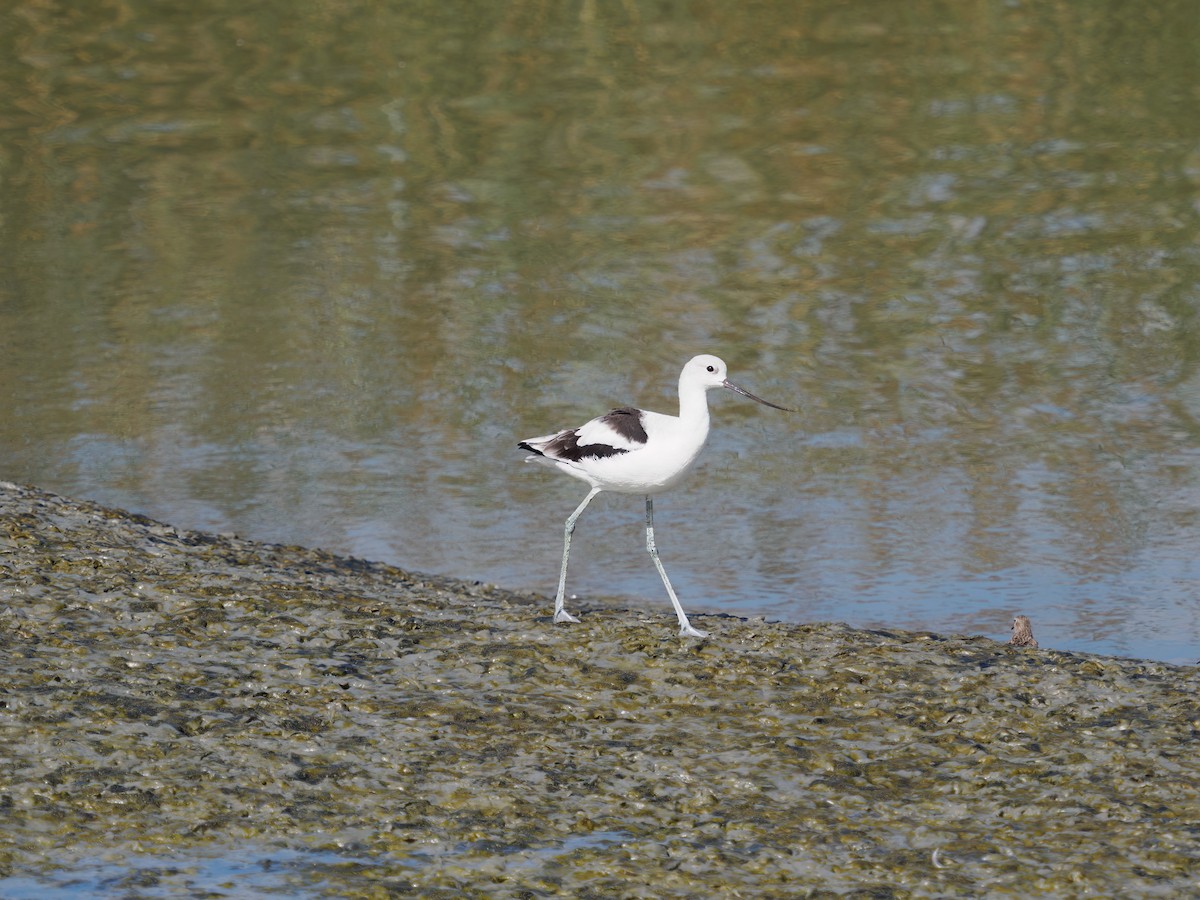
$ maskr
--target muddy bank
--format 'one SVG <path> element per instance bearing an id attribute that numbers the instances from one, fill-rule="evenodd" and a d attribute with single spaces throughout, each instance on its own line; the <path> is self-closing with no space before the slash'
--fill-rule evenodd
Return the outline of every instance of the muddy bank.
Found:
<path id="1" fill-rule="evenodd" d="M 658 598 L 643 611 L 577 607 L 582 625 L 550 625 L 550 601 L 306 550 L 183 531 L 136 516 L 10 484 L 0 488 L 0 896 L 100 868 L 111 896 L 218 896 L 268 872 L 292 895 L 551 896 L 801 896 L 853 891 L 896 898 L 1008 890 L 1023 895 L 1142 895 L 1193 892 L 1200 882 L 1200 765 L 1196 749 L 1200 680 L 1191 668 L 1013 647 L 987 639 L 694 617 L 712 638 L 682 641 Z"/>

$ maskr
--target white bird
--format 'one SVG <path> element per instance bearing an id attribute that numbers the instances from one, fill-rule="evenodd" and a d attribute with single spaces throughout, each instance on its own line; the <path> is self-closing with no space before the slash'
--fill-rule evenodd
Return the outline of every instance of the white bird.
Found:
<path id="1" fill-rule="evenodd" d="M 522 441 L 517 446 L 534 454 L 526 459 L 554 467 L 591 485 L 591 490 L 566 521 L 562 564 L 555 605 L 554 622 L 579 622 L 564 609 L 566 576 L 571 540 L 577 519 L 597 493 L 603 490 L 646 495 L 646 545 L 665 586 L 679 620 L 681 636 L 706 637 L 706 633 L 691 626 L 660 561 L 654 539 L 652 495 L 674 487 L 688 473 L 706 442 L 710 423 L 706 392 L 713 388 L 724 388 L 773 408 L 793 411 L 758 397 L 728 380 L 726 363 L 714 355 L 698 355 L 685 364 L 679 379 L 679 416 L 673 416 L 627 407 L 615 409 L 576 428 Z"/>

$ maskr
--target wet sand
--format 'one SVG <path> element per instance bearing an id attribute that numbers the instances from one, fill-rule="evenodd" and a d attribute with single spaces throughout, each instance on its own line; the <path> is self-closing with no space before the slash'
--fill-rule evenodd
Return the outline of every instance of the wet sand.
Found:
<path id="1" fill-rule="evenodd" d="M 640 611 L 576 603 L 582 625 L 553 626 L 549 599 L 412 573 L 317 551 L 184 531 L 128 513 L 0 483 L 0 886 L 0 896 L 76 878 L 104 880 L 108 896 L 221 896 L 249 883 L 298 896 L 823 896 L 917 897 L 1009 892 L 1015 895 L 1180 895 L 1200 891 L 1199 677 L 1193 668 L 1011 646 L 989 638 L 874 631 L 696 615 L 710 639 L 682 639 L 659 597 Z"/>

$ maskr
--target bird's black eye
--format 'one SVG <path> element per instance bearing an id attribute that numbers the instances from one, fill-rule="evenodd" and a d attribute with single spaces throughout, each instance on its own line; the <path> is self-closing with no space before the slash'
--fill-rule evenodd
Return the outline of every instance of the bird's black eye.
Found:
<path id="1" fill-rule="evenodd" d="M 707 371 L 711 373 L 715 371 L 715 367 L 711 365 L 706 366 L 707 370 Z"/>

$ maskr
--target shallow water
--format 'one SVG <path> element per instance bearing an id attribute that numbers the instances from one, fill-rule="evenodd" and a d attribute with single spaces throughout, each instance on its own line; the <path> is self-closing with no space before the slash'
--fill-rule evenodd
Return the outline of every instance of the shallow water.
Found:
<path id="1" fill-rule="evenodd" d="M 132 855 L 115 858 L 94 857 L 81 860 L 66 868 L 52 870 L 43 874 L 0 878 L 0 894 L 8 900 L 75 900 L 79 898 L 114 897 L 161 898 L 195 897 L 248 898 L 267 896 L 314 898 L 327 896 L 328 885 L 321 876 L 323 870 L 334 868 L 341 870 L 340 887 L 353 880 L 348 870 L 355 865 L 371 867 L 371 861 L 325 851 L 306 852 L 289 849 L 227 848 L 221 855 Z"/>
<path id="2" fill-rule="evenodd" d="M 1042 645 L 1189 662 L 1198 657 L 1200 462 L 1199 234 L 1200 136 L 1193 62 L 1200 28 L 1191 4 L 970 4 L 600 5 L 327 4 L 300 11 L 211 0 L 182 12 L 143 2 L 68 11 L 21 3 L 0 15 L 0 182 L 0 476 L 131 508 L 183 526 L 231 531 L 548 592 L 556 580 L 562 520 L 584 494 L 581 486 L 522 463 L 514 442 L 631 402 L 671 412 L 678 368 L 697 351 L 724 355 L 737 382 L 799 413 L 782 414 L 727 396 L 714 399 L 716 433 L 690 484 L 656 503 L 659 549 L 688 609 L 1005 636 L 1014 612 L 1029 614 Z M 642 545 L 640 500 L 599 497 L 580 524 L 569 585 L 573 593 L 624 597 L 658 614 L 667 604 Z"/>
<path id="3" fill-rule="evenodd" d="M 420 871 L 420 859 L 398 859 L 366 854 L 362 846 L 342 852 L 242 845 L 237 847 L 216 847 L 192 853 L 97 856 L 76 860 L 69 866 L 33 875 L 0 877 L 0 895 L 7 900 L 74 900 L 100 897 L 173 898 L 188 897 L 233 900 L 275 896 L 294 898 L 319 898 L 333 896 L 381 896 L 411 892 L 411 886 L 399 882 L 395 872 Z M 599 831 L 584 835 L 571 835 L 537 849 L 463 846 L 458 850 L 464 855 L 490 850 L 496 859 L 505 859 L 514 876 L 540 873 L 544 868 L 567 863 L 571 854 L 601 850 L 631 838 L 627 832 Z M 378 873 L 386 865 L 392 884 Z"/>

